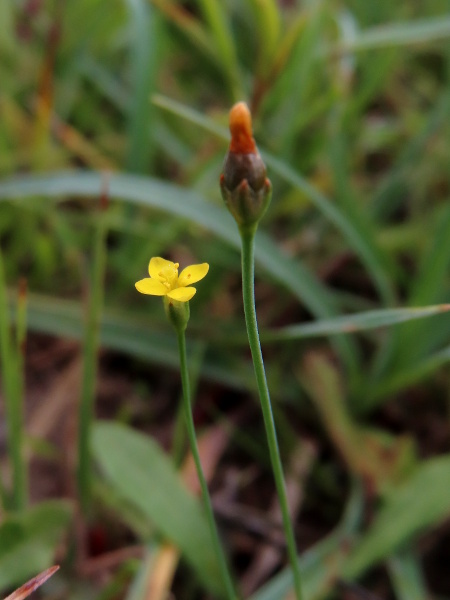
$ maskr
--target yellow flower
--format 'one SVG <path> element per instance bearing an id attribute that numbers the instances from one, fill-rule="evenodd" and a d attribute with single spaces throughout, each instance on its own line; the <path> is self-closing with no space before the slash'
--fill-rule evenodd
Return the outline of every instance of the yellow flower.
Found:
<path id="1" fill-rule="evenodd" d="M 186 302 L 190 300 L 196 292 L 196 288 L 189 285 L 197 282 L 205 277 L 209 269 L 209 265 L 206 263 L 188 266 L 178 275 L 178 270 L 179 264 L 164 259 L 159 257 L 155 257 L 150 260 L 148 269 L 150 277 L 139 281 L 134 285 L 140 293 L 158 296 L 166 296 L 171 299 L 181 302 Z"/>

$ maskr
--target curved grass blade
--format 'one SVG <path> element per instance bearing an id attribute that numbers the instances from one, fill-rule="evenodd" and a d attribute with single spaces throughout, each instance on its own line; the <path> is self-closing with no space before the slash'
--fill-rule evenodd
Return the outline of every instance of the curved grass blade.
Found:
<path id="1" fill-rule="evenodd" d="M 318 210 L 340 231 L 364 264 L 383 295 L 387 295 L 390 285 L 385 273 L 385 260 L 372 237 L 362 234 L 356 226 L 328 198 L 313 186 L 290 166 L 266 152 L 261 152 L 268 166 L 282 178 L 307 196 Z M 159 107 L 194 123 L 227 142 L 229 138 L 229 134 L 226 128 L 220 127 L 210 119 L 188 107 L 184 106 L 179 103 L 160 95 L 153 98 L 153 102 Z"/>
<path id="2" fill-rule="evenodd" d="M 386 327 L 433 316 L 450 311 L 450 304 L 441 304 L 427 307 L 389 309 L 369 311 L 351 315 L 345 315 L 326 320 L 289 326 L 275 330 L 262 332 L 261 337 L 264 342 L 273 342 L 327 336 L 338 334 L 353 333 Z"/>
<path id="3" fill-rule="evenodd" d="M 395 597 L 399 600 L 429 600 L 431 597 L 426 587 L 424 575 L 419 561 L 410 550 L 406 550 L 396 554 L 389 559 L 387 564 L 391 582 L 395 592 Z"/>
<path id="4" fill-rule="evenodd" d="M 372 216 L 376 219 L 386 219 L 394 212 L 405 197 L 405 190 L 408 186 L 410 172 L 426 151 L 426 145 L 435 134 L 445 126 L 450 113 L 450 90 L 445 89 L 440 96 L 436 98 L 434 106 L 430 111 L 423 126 L 404 148 L 395 163 L 381 183 L 373 198 L 371 208 Z"/>
<path id="5" fill-rule="evenodd" d="M 369 529 L 354 548 L 344 569 L 343 576 L 352 579 L 360 575 L 373 565 L 388 558 L 405 544 L 416 538 L 423 531 L 429 528 L 437 526 L 441 521 L 450 515 L 450 455 L 441 456 L 424 461 L 404 484 L 399 485 L 388 498 L 378 513 Z"/>
<path id="6" fill-rule="evenodd" d="M 341 232 L 367 269 L 382 296 L 391 298 L 390 283 L 385 271 L 385 259 L 366 227 L 365 236 L 357 226 L 326 197 L 306 180 L 297 173 L 290 166 L 263 152 L 263 156 L 270 167 L 293 186 L 307 195 L 313 203 L 329 221 L 333 223 Z"/>
<path id="7" fill-rule="evenodd" d="M 177 347 L 172 335 L 156 329 L 143 321 L 128 319 L 118 315 L 103 313 L 100 326 L 100 344 L 104 347 L 131 355 L 158 365 L 175 369 L 179 368 Z M 83 313 L 79 304 L 71 301 L 57 299 L 45 296 L 31 295 L 28 300 L 28 326 L 31 330 L 76 340 L 82 340 Z M 241 360 L 233 360 L 225 365 L 207 356 L 202 366 L 202 376 L 212 381 L 221 383 L 238 390 L 255 389 L 252 366 L 248 363 L 242 364 Z M 199 347 L 204 343 L 190 340 L 189 345 L 191 354 L 199 353 Z"/>
<path id="8" fill-rule="evenodd" d="M 450 17 L 445 14 L 438 17 L 399 23 L 391 23 L 381 26 L 374 27 L 361 32 L 352 39 L 341 43 L 335 48 L 330 49 L 331 54 L 339 53 L 356 52 L 387 47 L 429 43 L 450 38 Z"/>
<path id="9" fill-rule="evenodd" d="M 411 386 L 417 382 L 427 377 L 441 367 L 450 362 L 450 346 L 447 347 L 421 361 L 414 364 L 400 371 L 391 377 L 385 379 L 382 383 L 367 390 L 367 410 L 381 403 L 383 399 L 407 387 Z"/>
<path id="10" fill-rule="evenodd" d="M 207 33 L 202 23 L 187 10 L 177 2 L 173 0 L 153 0 L 153 4 L 173 25 L 177 27 L 188 40 L 206 57 L 215 63 L 220 67 L 220 58 L 218 55 L 216 47 L 210 34 Z"/>
<path id="11" fill-rule="evenodd" d="M 153 178 L 119 174 L 111 174 L 108 178 L 108 190 L 110 199 L 125 199 L 138 205 L 160 209 L 178 217 L 184 217 L 216 234 L 220 238 L 236 248 L 240 248 L 239 235 L 232 218 L 225 209 L 209 204 L 197 193 Z M 256 237 L 255 254 L 256 260 L 273 279 L 288 289 L 309 308 L 314 315 L 322 317 L 330 316 L 336 312 L 336 307 L 328 290 L 303 266 L 286 255 L 263 233 L 259 232 Z M 0 183 L 0 199 L 10 199 L 41 195 L 59 198 L 63 196 L 72 195 L 92 198 L 98 195 L 98 190 L 102 188 L 102 175 L 90 172 L 60 172 L 52 175 L 36 176 L 21 176 Z M 355 354 L 347 340 L 336 340 L 341 353 L 349 364 L 354 363 Z"/>
<path id="12" fill-rule="evenodd" d="M 432 303 L 447 296 L 447 275 L 450 264 L 450 210 L 447 206 L 444 211 L 439 212 L 435 220 L 433 237 L 428 244 L 429 248 L 423 254 L 420 267 L 416 276 L 412 282 L 409 297 L 409 303 L 416 305 Z M 427 327 L 427 323 L 417 323 L 414 327 L 402 328 L 397 332 L 398 336 L 395 340 L 397 344 L 396 363 L 390 374 L 423 360 L 440 347 L 448 340 L 449 332 L 449 325 L 448 321 L 439 324 L 439 328 Z M 420 339 L 420 344 L 415 343 Z"/>

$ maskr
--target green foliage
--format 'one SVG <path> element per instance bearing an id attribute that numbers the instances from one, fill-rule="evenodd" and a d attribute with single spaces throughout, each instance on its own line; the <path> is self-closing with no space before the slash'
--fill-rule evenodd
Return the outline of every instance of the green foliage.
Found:
<path id="1" fill-rule="evenodd" d="M 170 375 L 178 365 L 176 342 L 159 305 L 135 294 L 134 282 L 144 276 L 150 256 L 210 263 L 210 272 L 191 306 L 187 353 L 198 356 L 201 407 L 209 410 L 205 426 L 228 431 L 226 459 L 216 467 L 222 485 L 228 464 L 238 453 L 237 470 L 250 458 L 257 472 L 266 468 L 267 456 L 259 426 L 234 430 L 234 403 L 249 408 L 256 389 L 245 343 L 239 281 L 239 235 L 220 199 L 218 178 L 228 142 L 227 113 L 234 100 L 246 100 L 252 109 L 256 139 L 266 162 L 275 194 L 256 237 L 256 294 L 263 347 L 285 465 L 295 454 L 301 429 L 319 450 L 303 485 L 304 503 L 297 530 L 301 549 L 306 520 L 321 524 L 311 534 L 318 541 L 300 555 L 307 599 L 335 598 L 339 579 L 371 586 L 370 569 L 384 563 L 396 600 L 431 597 L 433 585 L 424 574 L 421 535 L 433 532 L 440 539 L 440 525 L 448 516 L 449 435 L 432 429 L 448 422 L 450 344 L 449 201 L 450 25 L 447 0 L 359 2 L 248 0 L 110 0 L 79 0 L 65 3 L 0 1 L 0 235 L 3 262 L 0 277 L 0 370 L 7 442 L 0 475 L 0 587 L 5 591 L 62 558 L 57 595 L 97 599 L 123 593 L 135 569 L 123 567 L 103 590 L 76 569 L 86 544 L 74 539 L 72 513 L 62 501 L 42 502 L 28 509 L 28 475 L 33 499 L 38 485 L 28 462 L 39 454 L 39 440 L 29 441 L 23 419 L 48 400 L 33 375 L 32 344 L 22 365 L 25 323 L 32 342 L 36 333 L 79 341 L 84 365 L 83 393 L 87 428 L 83 446 L 85 472 L 91 474 L 89 437 L 102 376 L 96 362 L 99 349 L 113 350 L 134 376 L 134 390 L 106 413 L 160 435 L 159 399 L 169 413 L 177 383 Z M 85 509 L 86 525 L 122 523 L 120 542 L 135 540 L 141 517 L 144 541 L 157 547 L 166 538 L 176 545 L 191 568 L 179 573 L 177 597 L 187 600 L 222 591 L 203 513 L 156 442 L 115 424 L 95 425 L 94 452 L 103 482 L 94 481 Z M 278 600 L 287 596 L 293 580 L 290 569 L 281 569 L 252 594 L 253 600 Z M 30 295 L 18 306 L 16 288 L 25 277 Z M 144 397 L 145 419 L 134 421 L 137 399 Z M 141 600 L 145 593 L 136 580 L 129 597 Z M 431 430 L 413 426 L 423 418 L 433 414 Z M 98 217 L 100 196 L 110 201 L 105 215 Z M 223 527 L 231 558 L 236 541 Z M 149 555 L 142 562 L 146 576 L 153 577 Z M 204 397 L 227 399 L 212 408 Z M 185 450 L 181 440 L 176 451 L 180 463 Z M 61 533 L 67 533 L 67 546 L 60 548 Z M 347 508 L 340 524 L 335 524 L 344 504 Z M 160 439 L 168 440 L 166 421 Z"/>
<path id="2" fill-rule="evenodd" d="M 72 514 L 71 505 L 62 501 L 48 501 L 21 513 L 8 515 L 2 521 L 0 528 L 0 587 L 4 589 L 24 583 L 27 579 L 48 567 L 53 559 L 55 546 L 60 542 L 63 534 L 68 528 Z"/>
<path id="3" fill-rule="evenodd" d="M 344 576 L 351 577 L 364 570 L 372 563 L 392 554 L 399 549 L 426 528 L 431 526 L 447 517 L 450 511 L 450 459 L 447 455 L 426 461 L 414 472 L 408 481 L 398 487 L 386 501 L 365 536 L 355 547 L 353 556 L 349 560 L 344 569 Z"/>
<path id="4" fill-rule="evenodd" d="M 221 579 L 215 554 L 211 550 L 212 543 L 207 521 L 197 500 L 186 491 L 170 461 L 154 441 L 123 426 L 116 424 L 98 423 L 94 432 L 93 439 L 94 455 L 109 481 L 128 502 L 135 505 L 165 538 L 175 544 L 183 554 L 184 558 L 194 567 L 199 577 L 208 588 L 217 594 L 223 594 Z"/>

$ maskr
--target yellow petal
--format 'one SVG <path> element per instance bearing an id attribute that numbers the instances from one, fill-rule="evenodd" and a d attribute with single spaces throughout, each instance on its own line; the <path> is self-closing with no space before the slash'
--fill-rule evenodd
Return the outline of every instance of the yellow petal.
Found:
<path id="1" fill-rule="evenodd" d="M 141 293 L 145 294 L 158 296 L 162 296 L 166 295 L 167 291 L 168 291 L 166 287 L 160 282 L 154 279 L 146 278 L 139 281 L 135 284 L 136 289 Z"/>
<path id="2" fill-rule="evenodd" d="M 157 280 L 161 280 L 159 273 L 164 269 L 169 267 L 170 268 L 175 269 L 175 264 L 172 262 L 167 260 L 160 257 L 154 257 L 150 260 L 148 269 L 150 277 L 151 277 Z"/>
<path id="3" fill-rule="evenodd" d="M 178 278 L 178 284 L 180 287 L 190 285 L 197 282 L 205 277 L 208 272 L 209 268 L 209 263 L 204 263 L 202 264 L 192 265 L 184 269 L 180 274 Z"/>
<path id="4" fill-rule="evenodd" d="M 177 288 L 167 293 L 167 296 L 172 299 L 182 302 L 186 302 L 190 300 L 196 293 L 196 289 L 192 287 L 180 287 L 182 288 Z"/>

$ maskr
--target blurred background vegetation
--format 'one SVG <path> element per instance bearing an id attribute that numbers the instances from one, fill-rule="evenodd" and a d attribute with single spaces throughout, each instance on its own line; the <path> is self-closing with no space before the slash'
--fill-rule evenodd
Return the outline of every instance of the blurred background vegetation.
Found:
<path id="1" fill-rule="evenodd" d="M 203 458 L 224 542 L 244 598 L 276 600 L 289 596 L 290 577 L 244 328 L 240 282 L 239 240 L 235 225 L 221 203 L 218 180 L 228 140 L 227 114 L 234 101 L 246 100 L 253 111 L 256 139 L 267 163 L 275 194 L 257 241 L 257 309 L 305 582 L 306 599 L 421 600 L 450 598 L 450 378 L 447 364 L 450 359 L 450 287 L 449 124 L 450 102 L 450 4 L 448 0 L 185 0 L 0 0 L 0 329 L 2 398 L 1 451 L 0 589 L 5 593 L 56 561 L 63 567 L 45 586 L 46 599 L 161 600 L 172 593 L 181 600 L 221 597 L 223 591 L 211 551 L 180 412 L 176 343 L 159 301 L 136 294 L 133 283 L 144 276 L 150 256 L 161 256 L 181 263 L 208 262 L 211 270 L 190 306 L 189 357 L 196 397 L 195 417 Z M 91 472 L 79 474 L 79 406 L 91 440 Z M 78 486 L 83 477 L 90 479 L 89 495 L 80 508 Z"/>

